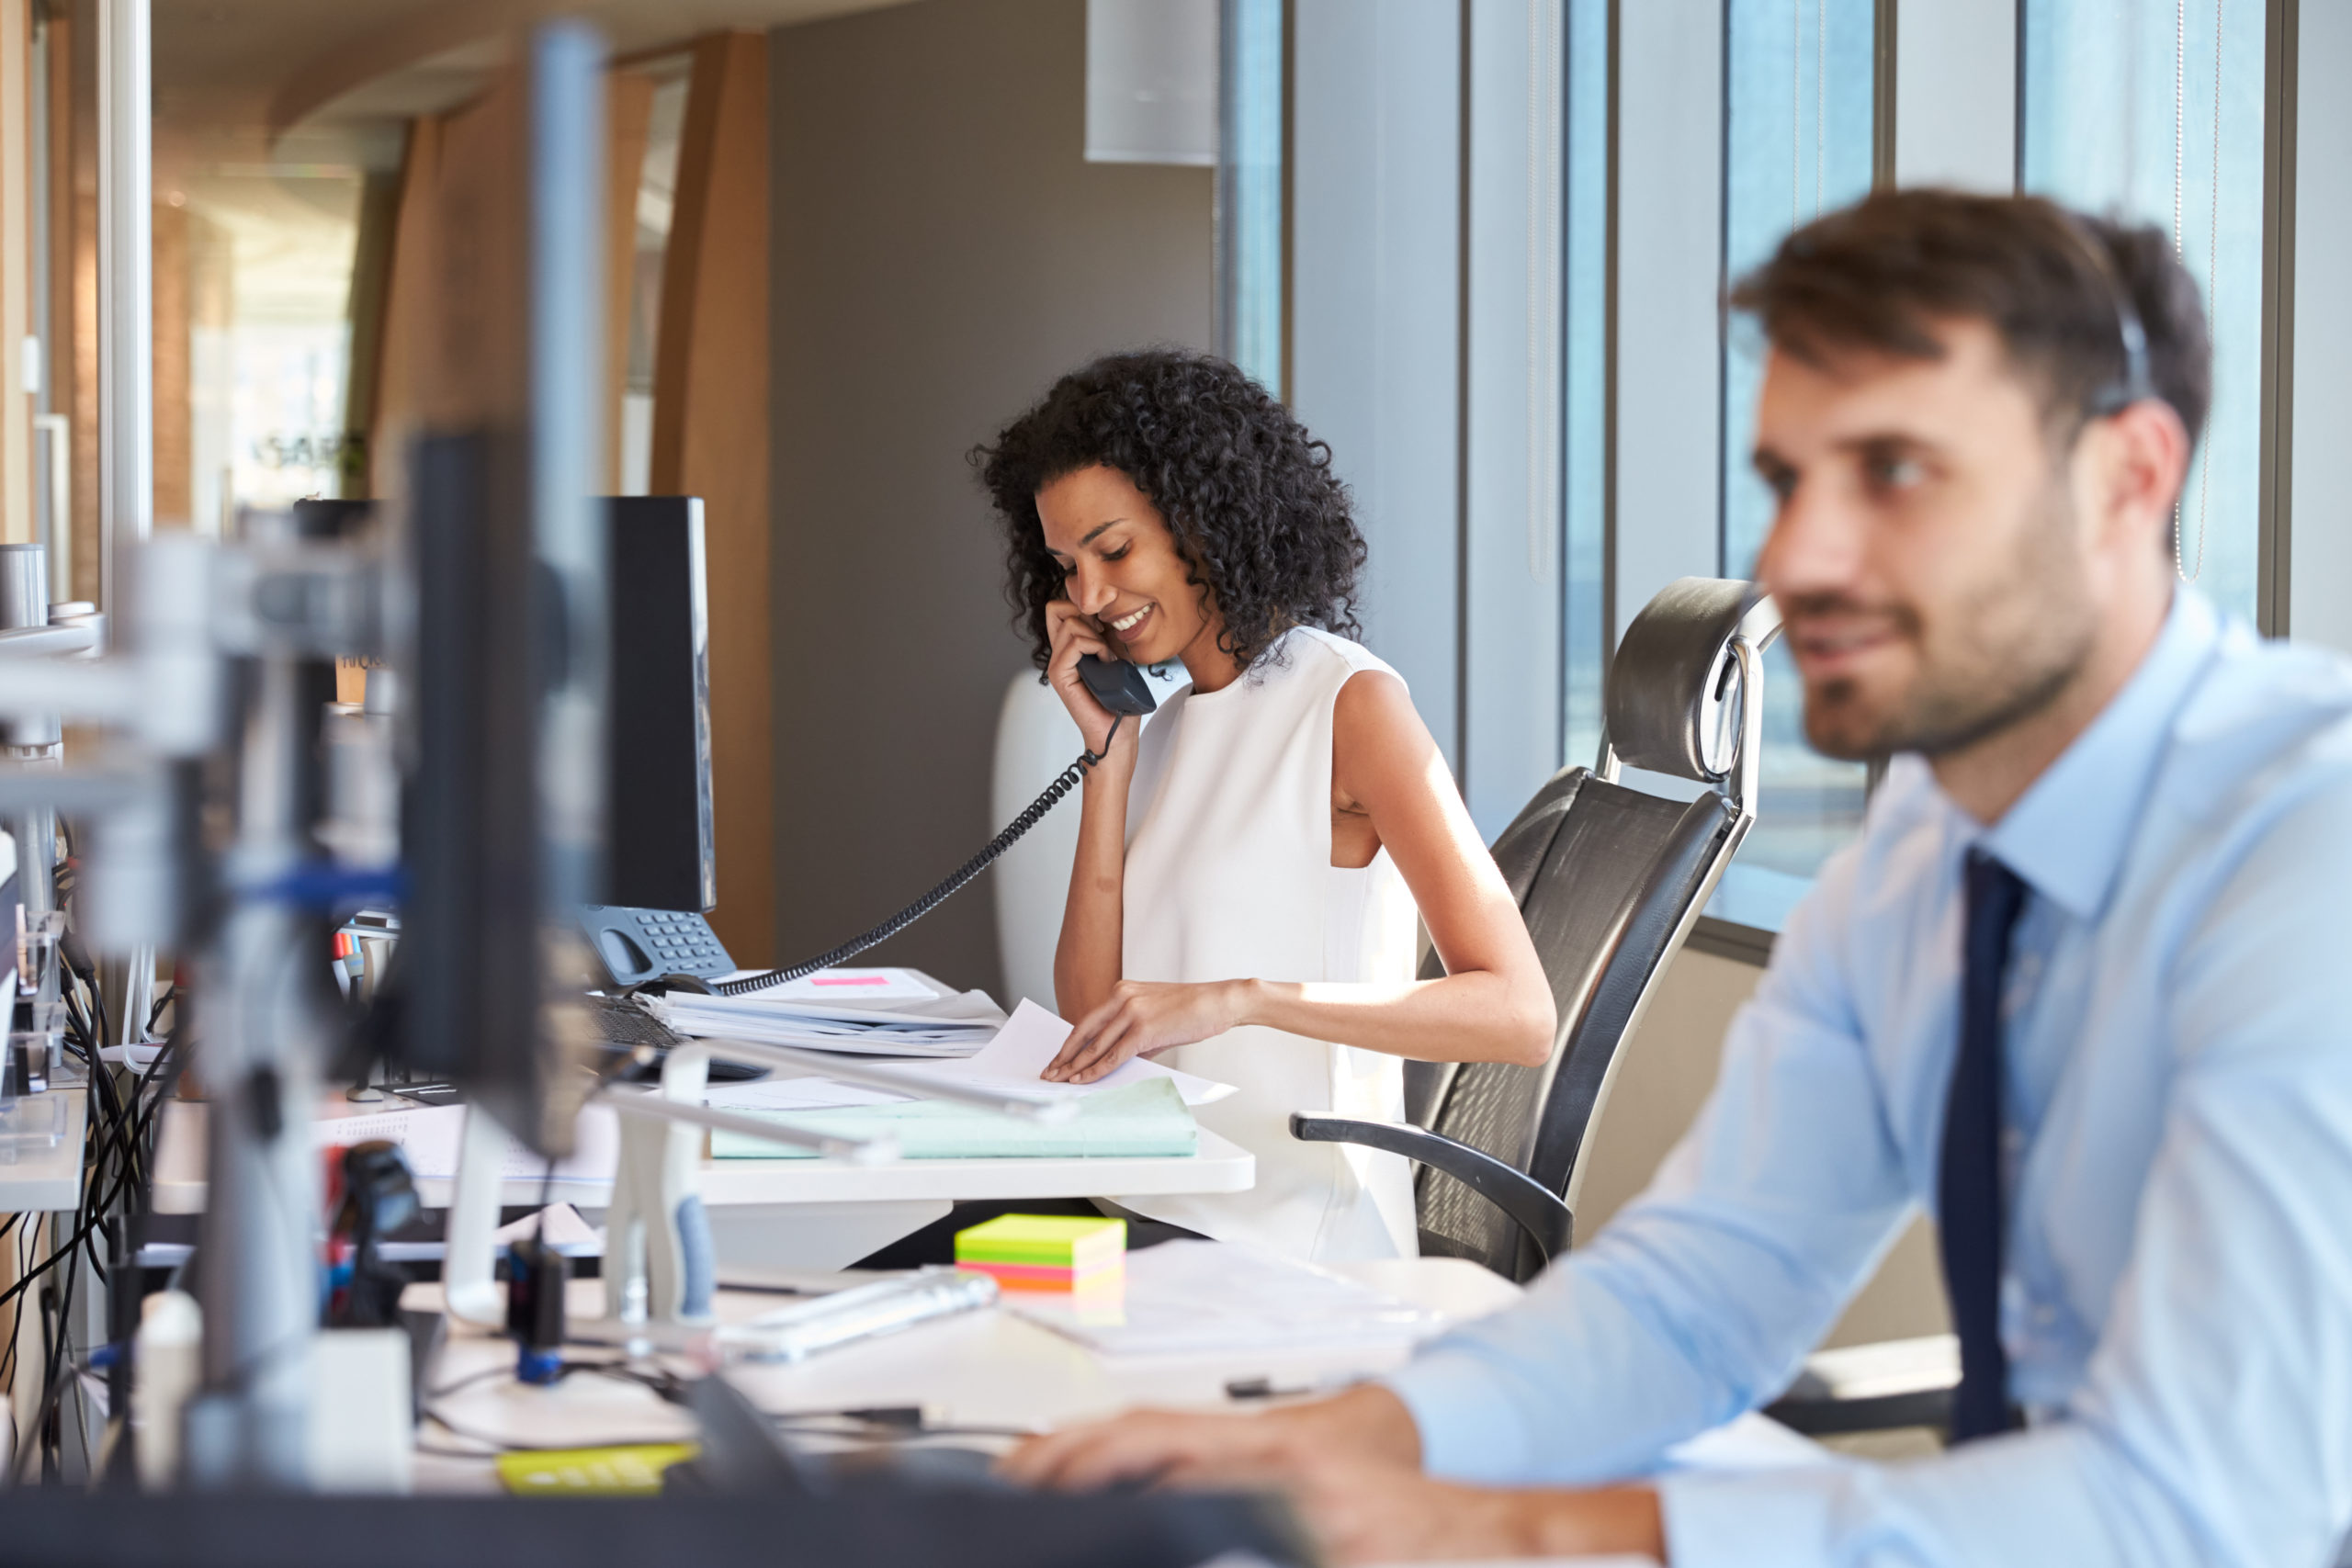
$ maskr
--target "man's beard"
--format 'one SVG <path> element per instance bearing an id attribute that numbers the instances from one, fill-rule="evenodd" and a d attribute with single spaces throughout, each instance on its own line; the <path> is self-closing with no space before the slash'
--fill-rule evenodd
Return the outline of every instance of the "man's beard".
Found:
<path id="1" fill-rule="evenodd" d="M 2063 492 L 2029 525 L 2011 570 L 1939 611 L 1945 631 L 1932 637 L 1918 608 L 1902 602 L 1871 604 L 1834 593 L 1796 600 L 1783 609 L 1791 624 L 1827 613 L 1880 617 L 1920 655 L 1909 689 L 1890 694 L 1883 712 L 1871 714 L 1858 706 L 1867 701 L 1860 682 L 1842 676 L 1806 685 L 1804 716 L 1808 742 L 1826 756 L 1864 761 L 1907 750 L 1932 757 L 1962 750 L 2047 709 L 2074 681 L 2089 656 L 2096 635 L 2095 619 L 2084 601 L 2079 570 L 2064 546 L 2074 524 Z"/>

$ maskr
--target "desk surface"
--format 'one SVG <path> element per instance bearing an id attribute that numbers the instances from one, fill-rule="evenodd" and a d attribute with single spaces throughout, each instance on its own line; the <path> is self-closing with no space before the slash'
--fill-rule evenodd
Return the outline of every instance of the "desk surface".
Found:
<path id="1" fill-rule="evenodd" d="M 1403 1347 L 1109 1359 L 999 1307 L 917 1325 L 898 1335 L 845 1346 L 794 1366 L 738 1364 L 729 1373 L 754 1402 L 770 1412 L 816 1412 L 897 1404 L 921 1404 L 934 1424 L 1038 1430 L 1143 1404 L 1205 1408 L 1229 1406 L 1223 1386 L 1234 1379 L 1265 1377 L 1284 1388 L 1332 1383 L 1385 1371 L 1406 1359 Z M 511 1344 L 455 1324 L 432 1382 L 453 1391 L 430 1403 L 470 1433 L 508 1444 L 541 1446 L 673 1440 L 692 1436 L 691 1418 L 641 1387 L 602 1376 L 574 1375 L 549 1388 L 528 1388 L 494 1374 L 514 1361 Z M 1336 1270 L 1463 1321 L 1499 1309 L 1518 1298 L 1519 1288 L 1463 1259 L 1417 1258 L 1332 1266 Z M 415 1472 L 420 1490 L 488 1491 L 498 1484 L 488 1461 L 455 1458 L 431 1450 L 469 1446 L 428 1422 Z M 722 1291 L 719 1315 L 739 1321 L 781 1304 L 776 1295 Z M 584 1317 L 602 1310 L 598 1281 L 574 1281 L 574 1305 Z M 438 1287 L 413 1287 L 407 1305 L 422 1305 Z"/>
<path id="2" fill-rule="evenodd" d="M 924 1201 L 1069 1198 L 1247 1191 L 1255 1180 L 1254 1156 L 1220 1136 L 1203 1128 L 1195 1153 L 1186 1157 L 917 1159 L 863 1166 L 837 1159 L 704 1160 L 700 1190 L 707 1205 L 817 1204 Z M 153 1207 L 160 1213 L 194 1213 L 204 1208 L 206 1106 L 176 1100 L 165 1105 L 157 1146 Z M 558 1179 L 549 1190 L 531 1177 L 507 1180 L 502 1201 L 510 1205 L 536 1205 L 546 1190 L 554 1201 L 599 1209 L 610 1202 L 611 1182 Z M 451 1181 L 423 1178 L 416 1184 L 426 1207 L 447 1207 Z"/>
<path id="3" fill-rule="evenodd" d="M 35 1154 L 22 1154 L 10 1163 L 0 1163 L 0 1214 L 75 1210 L 81 1201 L 85 1136 L 87 1110 L 85 1089 L 78 1083 L 49 1091 L 65 1103 L 68 1112 L 64 1132 L 57 1145 Z"/>

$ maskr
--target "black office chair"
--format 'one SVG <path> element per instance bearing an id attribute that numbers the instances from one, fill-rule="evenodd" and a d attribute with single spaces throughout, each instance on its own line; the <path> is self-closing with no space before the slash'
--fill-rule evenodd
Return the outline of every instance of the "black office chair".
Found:
<path id="1" fill-rule="evenodd" d="M 1294 1114 L 1290 1129 L 1301 1140 L 1362 1144 L 1418 1161 L 1417 1215 L 1422 1254 L 1468 1258 L 1511 1280 L 1525 1281 L 1569 1247 L 1588 1133 L 1606 1097 L 1621 1047 L 1754 819 L 1761 716 L 1760 652 L 1780 629 L 1777 610 L 1743 581 L 1684 577 L 1662 591 L 1628 626 L 1605 682 L 1606 739 L 1598 768 L 1568 767 L 1551 778 L 1492 846 L 1498 865 L 1518 901 L 1554 990 L 1559 1029 L 1551 1055 L 1541 1067 L 1507 1064 L 1412 1064 L 1406 1124 L 1316 1113 Z M 1687 803 L 1618 783 L 1621 765 L 1681 777 L 1712 786 Z"/>

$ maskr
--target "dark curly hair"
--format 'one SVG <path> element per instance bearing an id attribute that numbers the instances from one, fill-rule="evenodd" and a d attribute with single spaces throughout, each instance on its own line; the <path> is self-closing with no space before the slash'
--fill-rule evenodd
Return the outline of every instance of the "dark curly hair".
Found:
<path id="1" fill-rule="evenodd" d="M 1118 469 L 1154 503 L 1171 529 L 1193 585 L 1205 587 L 1223 623 L 1217 645 L 1248 669 L 1291 626 L 1304 625 L 1360 637 L 1352 596 L 1367 548 L 1352 519 L 1349 491 L 1330 469 L 1330 453 L 1283 406 L 1228 361 L 1191 351 L 1156 350 L 1105 356 L 1058 380 L 1042 400 L 970 454 L 1004 527 L 1008 565 L 1007 596 L 1041 671 L 1050 659 L 1046 606 L 1065 594 L 1065 573 L 1047 550 L 1035 497 L 1046 484 L 1089 467 Z"/>

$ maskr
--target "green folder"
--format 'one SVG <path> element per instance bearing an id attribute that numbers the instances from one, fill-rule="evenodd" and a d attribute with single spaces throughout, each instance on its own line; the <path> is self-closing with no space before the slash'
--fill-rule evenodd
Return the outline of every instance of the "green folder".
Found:
<path id="1" fill-rule="evenodd" d="M 1077 1114 L 1058 1122 L 1042 1123 L 948 1101 L 919 1100 L 804 1111 L 739 1111 L 786 1126 L 848 1139 L 895 1138 L 902 1158 L 1050 1157 L 1123 1157 L 1189 1156 L 1196 1149 L 1197 1126 L 1172 1080 L 1159 1077 L 1085 1097 Z M 813 1153 L 726 1130 L 712 1131 L 711 1157 L 761 1159 L 816 1157 Z"/>

